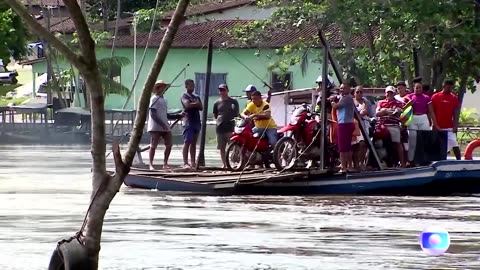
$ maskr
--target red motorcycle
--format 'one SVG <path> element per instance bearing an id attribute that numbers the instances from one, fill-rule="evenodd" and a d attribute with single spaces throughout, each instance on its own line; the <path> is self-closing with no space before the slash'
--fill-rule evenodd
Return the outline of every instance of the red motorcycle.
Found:
<path id="1" fill-rule="evenodd" d="M 273 162 L 278 170 L 285 170 L 293 168 L 296 164 L 298 160 L 304 164 L 309 161 L 315 162 L 320 160 L 320 155 L 321 151 L 320 147 L 321 143 L 321 123 L 314 118 L 319 114 L 312 114 L 309 107 L 305 104 L 296 108 L 293 113 L 289 124 L 280 129 L 278 132 L 285 134 L 276 144 L 273 153 Z M 331 162 L 335 162 L 335 146 L 328 143 L 327 139 L 327 144 L 326 165 L 329 166 Z"/>
<path id="2" fill-rule="evenodd" d="M 237 123 L 230 138 L 230 142 L 226 150 L 226 164 L 228 169 L 234 171 L 239 171 L 244 169 L 247 164 L 249 165 L 264 164 L 266 168 L 270 168 L 271 158 L 271 149 L 268 140 L 265 136 L 261 137 L 261 134 L 254 134 L 252 130 L 252 125 L 247 121 L 243 119 L 237 119 Z"/>

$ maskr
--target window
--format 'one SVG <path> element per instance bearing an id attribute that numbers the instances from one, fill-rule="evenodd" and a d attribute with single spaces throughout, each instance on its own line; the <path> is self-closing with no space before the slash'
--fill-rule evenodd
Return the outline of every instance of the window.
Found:
<path id="1" fill-rule="evenodd" d="M 209 96 L 210 97 L 214 97 L 219 95 L 218 90 L 218 86 L 221 84 L 226 83 L 226 81 L 227 73 L 211 73 L 210 77 Z M 195 93 L 201 97 L 203 97 L 205 92 L 204 86 L 205 88 L 206 73 L 195 73 Z"/>
<path id="2" fill-rule="evenodd" d="M 272 72 L 271 77 L 271 85 L 273 89 L 273 92 L 278 92 L 292 89 L 292 74 L 291 72 L 287 72 L 282 74 L 276 72 Z"/>
<path id="3" fill-rule="evenodd" d="M 108 78 L 116 82 L 117 83 L 121 83 L 121 66 L 117 64 L 112 62 L 112 64 L 108 69 Z"/>

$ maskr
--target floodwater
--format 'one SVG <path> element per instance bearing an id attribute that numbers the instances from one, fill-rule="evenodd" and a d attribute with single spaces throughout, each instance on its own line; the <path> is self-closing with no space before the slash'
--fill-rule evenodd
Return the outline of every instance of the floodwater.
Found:
<path id="1" fill-rule="evenodd" d="M 155 191 L 143 191 L 122 187 L 111 205 L 105 221 L 100 265 L 101 269 L 257 269 L 268 270 L 299 269 L 480 269 L 480 197 L 308 197 L 250 196 L 215 197 L 163 195 Z M 90 154 L 87 146 L 7 146 L 1 145 L 0 151 L 0 269 L 46 269 L 56 242 L 74 234 L 81 225 L 90 194 Z M 416 239 L 423 228 L 431 225 L 442 226 L 450 232 L 451 245 L 446 256 L 430 257 L 423 253 Z M 218 155 L 214 149 L 209 149 L 207 163 L 215 163 Z M 179 148 L 174 148 L 172 164 L 179 161 Z"/>

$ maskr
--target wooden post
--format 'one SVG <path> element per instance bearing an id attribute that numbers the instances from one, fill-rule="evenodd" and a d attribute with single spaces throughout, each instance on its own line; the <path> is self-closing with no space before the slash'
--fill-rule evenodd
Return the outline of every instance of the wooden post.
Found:
<path id="1" fill-rule="evenodd" d="M 205 166 L 205 159 L 204 154 L 206 139 L 207 118 L 208 112 L 208 108 L 209 92 L 211 72 L 213 46 L 212 45 L 212 38 L 210 38 L 208 47 L 207 58 L 207 67 L 205 83 L 203 102 L 202 121 L 201 123 L 202 125 L 200 137 L 200 145 L 199 152 L 196 165 L 196 169 L 198 170 L 200 166 Z"/>
<path id="2" fill-rule="evenodd" d="M 326 38 L 321 30 L 319 30 L 319 37 L 324 49 L 328 54 L 328 57 L 337 78 L 340 82 L 342 81 L 343 77 L 340 71 L 340 69 L 329 49 L 328 43 L 326 39 Z M 372 141 L 368 139 L 365 140 L 370 151 L 373 155 L 377 164 L 379 169 L 382 170 L 384 169 L 377 152 L 374 146 Z M 365 128 L 361 123 L 362 119 L 358 111 L 354 109 L 354 115 L 357 121 L 359 121 L 359 126 L 361 133 L 364 138 L 369 138 L 365 129 Z M 358 81 L 357 84 L 359 84 Z"/>
<path id="3" fill-rule="evenodd" d="M 328 79 L 328 66 L 329 68 L 328 58 L 329 52 L 327 47 L 323 45 L 323 52 L 322 75 L 322 93 L 320 113 L 321 119 L 321 132 L 322 132 L 320 144 L 320 150 L 321 148 L 320 157 L 320 169 L 323 170 L 325 169 L 325 160 L 326 146 L 327 126 L 327 117 L 326 106 Z"/>

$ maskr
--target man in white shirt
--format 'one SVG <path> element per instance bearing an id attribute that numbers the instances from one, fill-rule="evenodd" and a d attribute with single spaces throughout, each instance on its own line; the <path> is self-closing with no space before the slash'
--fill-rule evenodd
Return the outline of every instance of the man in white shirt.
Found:
<path id="1" fill-rule="evenodd" d="M 163 138 L 165 146 L 163 168 L 168 169 L 169 168 L 168 163 L 169 156 L 172 148 L 172 135 L 170 127 L 168 123 L 167 112 L 167 102 L 163 95 L 168 86 L 163 80 L 160 80 L 155 83 L 153 90 L 152 89 L 153 94 L 150 100 L 149 110 L 148 129 L 147 129 L 151 136 L 151 141 L 149 155 L 149 164 L 150 170 L 154 170 L 153 162 L 156 148 L 159 142 L 160 138 Z"/>

